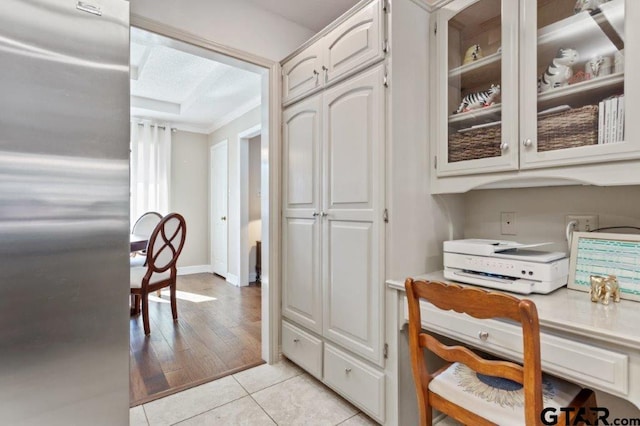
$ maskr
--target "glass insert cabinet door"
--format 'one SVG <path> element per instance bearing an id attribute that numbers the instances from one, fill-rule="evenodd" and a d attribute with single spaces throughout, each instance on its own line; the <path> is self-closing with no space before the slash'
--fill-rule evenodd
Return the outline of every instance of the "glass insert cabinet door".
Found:
<path id="1" fill-rule="evenodd" d="M 632 23 L 630 11 L 638 15 L 639 2 L 635 0 L 525 0 L 522 5 L 523 27 L 520 47 L 522 76 L 521 125 L 521 169 L 629 159 L 640 155 L 640 145 L 632 138 L 634 126 L 625 118 L 634 117 L 638 120 L 637 99 L 630 99 L 630 95 L 639 93 L 626 78 L 625 69 L 630 70 L 629 64 L 637 60 L 638 41 L 628 37 L 625 22 Z"/>
<path id="2" fill-rule="evenodd" d="M 436 170 L 439 176 L 480 173 L 492 171 L 514 170 L 518 168 L 518 79 L 517 48 L 518 2 L 511 0 L 456 0 L 442 7 L 437 13 L 436 41 L 438 77 L 436 117 L 438 125 L 438 145 Z"/>

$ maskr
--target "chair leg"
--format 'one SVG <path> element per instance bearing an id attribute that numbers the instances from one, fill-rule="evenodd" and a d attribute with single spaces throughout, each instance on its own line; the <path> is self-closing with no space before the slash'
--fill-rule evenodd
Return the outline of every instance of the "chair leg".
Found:
<path id="1" fill-rule="evenodd" d="M 143 323 L 145 335 L 149 335 L 150 333 L 149 315 L 148 306 L 148 294 L 145 293 L 141 295 L 142 303 L 142 309 Z"/>
<path id="2" fill-rule="evenodd" d="M 131 312 L 130 312 L 132 316 L 134 315 L 138 315 L 140 312 L 140 303 L 141 299 L 139 294 L 131 294 L 131 309 L 130 307 Z"/>
<path id="3" fill-rule="evenodd" d="M 160 299 L 161 295 L 161 290 L 157 290 L 157 297 L 159 297 Z"/>
<path id="4" fill-rule="evenodd" d="M 171 306 L 172 314 L 174 321 L 178 318 L 177 312 L 176 291 L 176 285 L 174 282 L 170 287 L 170 292 Z"/>

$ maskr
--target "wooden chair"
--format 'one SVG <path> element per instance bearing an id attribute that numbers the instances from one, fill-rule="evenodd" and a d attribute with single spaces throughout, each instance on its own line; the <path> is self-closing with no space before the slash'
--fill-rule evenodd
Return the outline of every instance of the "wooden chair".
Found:
<path id="1" fill-rule="evenodd" d="M 420 414 L 420 426 L 432 425 L 432 409 L 436 409 L 466 425 L 540 425 L 544 398 L 544 407 L 597 407 L 594 393 L 590 390 L 541 373 L 539 321 L 535 304 L 531 300 L 520 299 L 506 294 L 436 282 L 418 281 L 408 278 L 405 283 L 409 312 L 409 341 L 413 374 Z M 523 339 L 523 365 L 511 362 L 484 359 L 463 346 L 447 346 L 431 335 L 421 331 L 420 299 L 424 299 L 438 308 L 467 314 L 478 319 L 505 318 L 521 324 Z M 425 348 L 447 361 L 447 365 L 430 374 L 424 355 Z M 574 419 L 579 414 L 576 410 L 569 413 L 569 423 L 565 423 L 566 410 L 553 413 L 559 415 L 558 424 L 574 424 Z M 594 424 L 594 414 L 587 408 L 582 417 Z"/>
<path id="2" fill-rule="evenodd" d="M 150 238 L 151 234 L 162 218 L 161 214 L 153 211 L 149 211 L 140 216 L 133 225 L 131 233 L 140 236 Z M 132 252 L 130 258 L 130 267 L 146 266 L 146 248 L 143 250 Z M 158 291 L 156 296 L 161 297 L 160 289 Z"/>
<path id="3" fill-rule="evenodd" d="M 130 268 L 130 282 L 132 302 L 132 312 L 136 312 L 141 301 L 144 329 L 146 335 L 150 334 L 148 299 L 149 293 L 165 287 L 170 287 L 170 297 L 173 319 L 177 321 L 176 287 L 177 261 L 185 243 L 186 233 L 186 222 L 180 214 L 172 213 L 162 218 L 151 235 L 146 254 L 146 266 Z"/>

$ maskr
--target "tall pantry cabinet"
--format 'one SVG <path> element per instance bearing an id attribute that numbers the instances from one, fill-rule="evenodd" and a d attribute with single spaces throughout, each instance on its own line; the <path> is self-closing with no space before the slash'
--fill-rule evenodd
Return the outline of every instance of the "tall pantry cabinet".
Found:
<path id="1" fill-rule="evenodd" d="M 416 273 L 441 267 L 441 241 L 447 238 L 441 229 L 448 229 L 445 217 L 429 195 L 427 123 L 428 116 L 427 69 L 429 12 L 412 0 L 367 0 L 360 3 L 283 61 L 283 131 L 282 353 L 374 418 L 384 424 L 388 393 L 396 379 L 387 370 L 389 348 L 385 339 L 385 281 L 387 277 Z"/>

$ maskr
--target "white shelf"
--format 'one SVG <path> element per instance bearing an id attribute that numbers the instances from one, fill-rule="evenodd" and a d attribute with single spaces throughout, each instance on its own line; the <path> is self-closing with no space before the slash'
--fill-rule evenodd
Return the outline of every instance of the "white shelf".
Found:
<path id="1" fill-rule="evenodd" d="M 500 61 L 501 55 L 500 51 L 490 55 L 482 58 L 478 60 L 468 63 L 458 67 L 451 69 L 449 73 L 449 77 L 454 77 L 459 76 L 464 74 L 495 63 Z"/>
<path id="2" fill-rule="evenodd" d="M 457 114 L 450 115 L 448 119 L 449 124 L 460 123 L 468 125 L 474 124 L 501 120 L 501 103 L 498 103 L 491 106 L 473 110 Z"/>
<path id="3" fill-rule="evenodd" d="M 596 78 L 567 86 L 549 90 L 538 95 L 538 109 L 545 109 L 562 104 L 566 104 L 574 107 L 578 107 L 587 104 L 596 104 L 605 97 L 611 95 L 615 91 L 616 87 L 623 88 L 624 80 L 624 73 L 618 73 L 610 75 Z"/>

